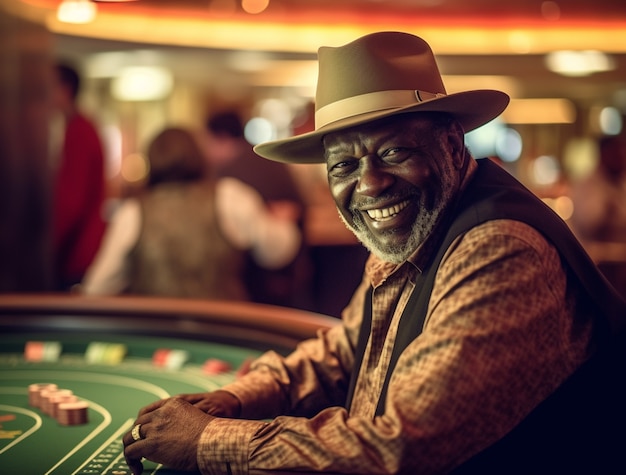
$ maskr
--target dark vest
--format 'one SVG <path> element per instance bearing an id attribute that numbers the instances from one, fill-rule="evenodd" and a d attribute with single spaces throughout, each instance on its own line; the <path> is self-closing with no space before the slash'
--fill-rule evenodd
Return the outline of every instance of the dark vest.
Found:
<path id="1" fill-rule="evenodd" d="M 247 296 L 242 281 L 243 252 L 234 248 L 223 235 L 218 223 L 215 201 L 215 192 L 213 183 L 194 182 L 190 183 L 165 183 L 154 186 L 141 196 L 142 218 L 141 231 L 137 242 L 129 257 L 131 284 L 127 292 L 134 294 L 206 299 L 245 300 Z"/>
<path id="2" fill-rule="evenodd" d="M 626 419 L 626 397 L 623 347 L 626 316 L 626 304 L 599 271 L 567 226 L 553 211 L 508 173 L 487 159 L 478 160 L 478 170 L 462 196 L 439 250 L 418 278 L 415 289 L 401 317 L 390 364 L 376 414 L 383 414 L 389 380 L 400 354 L 421 333 L 438 267 L 447 249 L 458 236 L 481 223 L 502 218 L 521 221 L 538 230 L 558 250 L 565 265 L 580 282 L 586 295 L 581 297 L 580 304 L 593 306 L 597 315 L 601 347 L 595 356 L 513 430 L 510 434 L 457 469 L 455 474 L 612 473 L 626 473 L 626 427 L 622 424 Z M 362 361 L 371 325 L 371 292 L 366 299 L 363 320 L 356 351 L 356 362 Z M 350 404 L 359 368 L 355 367 L 348 393 L 347 408 Z M 619 431 L 619 438 L 612 433 Z M 622 452 L 625 460 L 619 460 Z"/>

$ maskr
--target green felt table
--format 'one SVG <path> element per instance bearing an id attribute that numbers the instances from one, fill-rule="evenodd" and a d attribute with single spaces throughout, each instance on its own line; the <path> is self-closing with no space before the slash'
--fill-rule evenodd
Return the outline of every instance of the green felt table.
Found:
<path id="1" fill-rule="evenodd" d="M 89 298 L 62 296 L 0 296 L 0 473 L 27 475 L 79 475 L 96 474 L 119 475 L 129 473 L 123 458 L 121 438 L 132 426 L 138 410 L 152 401 L 173 395 L 214 390 L 235 379 L 237 371 L 245 361 L 268 349 L 288 352 L 299 340 L 313 335 L 317 329 L 335 324 L 333 319 L 296 310 L 237 303 L 182 301 L 171 299 L 127 298 Z M 62 425 L 40 409 L 29 405 L 28 386 L 35 383 L 52 383 L 63 389 L 70 389 L 79 399 L 88 402 L 88 423 L 71 426 Z M 92 362 L 86 358 L 88 345 L 93 342 L 123 344 L 127 353 L 120 363 Z M 30 341 L 59 342 L 62 350 L 57 361 L 26 361 L 24 353 L 25 344 Z M 155 351 L 163 348 L 187 351 L 188 359 L 179 369 L 156 366 L 152 358 Z M 228 362 L 231 370 L 218 374 L 208 374 L 202 367 L 209 358 Z M 180 473 L 151 462 L 145 462 L 144 473 L 167 475 Z"/>

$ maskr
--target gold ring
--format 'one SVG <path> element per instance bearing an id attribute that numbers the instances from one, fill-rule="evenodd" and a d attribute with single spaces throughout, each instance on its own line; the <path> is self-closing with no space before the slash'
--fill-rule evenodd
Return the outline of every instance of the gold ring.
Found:
<path id="1" fill-rule="evenodd" d="M 142 438 L 140 431 L 141 424 L 136 424 L 131 431 L 131 435 L 135 442 L 136 441 L 143 439 Z"/>

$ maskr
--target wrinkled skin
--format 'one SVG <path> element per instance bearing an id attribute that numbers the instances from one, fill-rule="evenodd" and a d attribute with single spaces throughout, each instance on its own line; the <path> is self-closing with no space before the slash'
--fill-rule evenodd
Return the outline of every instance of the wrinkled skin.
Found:
<path id="1" fill-rule="evenodd" d="M 133 475 L 139 475 L 144 470 L 141 461 L 142 457 L 171 468 L 183 471 L 197 471 L 197 448 L 200 437 L 204 429 L 215 417 L 237 417 L 240 412 L 239 401 L 233 396 L 223 390 L 209 393 L 187 394 L 154 402 L 140 410 L 134 425 L 141 424 L 140 432 L 143 439 L 135 442 L 130 432 L 126 433 L 123 438 L 125 459 Z"/>
<path id="2" fill-rule="evenodd" d="M 457 122 L 443 118 L 433 126 L 433 114 L 404 114 L 394 118 L 326 135 L 324 139 L 329 186 L 341 217 L 346 225 L 369 250 L 387 262 L 401 263 L 419 247 L 433 230 L 444 211 L 457 194 L 465 168 L 464 132 Z"/>
<path id="3" fill-rule="evenodd" d="M 199 409 L 208 414 L 219 417 L 234 418 L 238 417 L 240 413 L 240 405 L 239 400 L 230 393 L 218 390 L 213 392 L 206 393 L 183 394 L 176 396 L 192 404 Z"/>

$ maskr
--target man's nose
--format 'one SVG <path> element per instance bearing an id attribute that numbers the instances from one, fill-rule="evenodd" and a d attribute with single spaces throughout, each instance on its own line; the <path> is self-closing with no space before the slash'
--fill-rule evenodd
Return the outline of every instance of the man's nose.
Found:
<path id="1" fill-rule="evenodd" d="M 357 185 L 356 192 L 367 196 L 378 196 L 394 183 L 393 175 L 387 169 L 387 165 L 374 154 L 365 156 L 360 159 L 359 167 L 360 171 Z"/>

